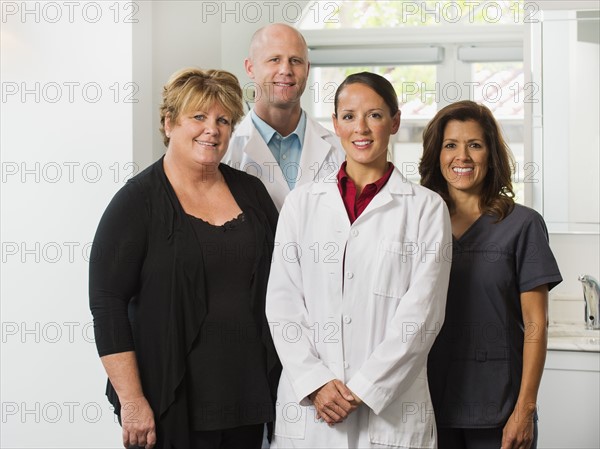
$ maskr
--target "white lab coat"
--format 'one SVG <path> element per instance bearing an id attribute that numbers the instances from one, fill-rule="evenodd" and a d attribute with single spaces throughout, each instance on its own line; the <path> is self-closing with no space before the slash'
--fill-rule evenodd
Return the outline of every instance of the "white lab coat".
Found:
<path id="1" fill-rule="evenodd" d="M 451 259 L 451 232 L 449 216 L 445 203 L 438 195 L 421 186 L 411 183 L 395 168 L 390 179 L 354 223 L 350 224 L 334 175 L 323 181 L 295 189 L 286 199 L 278 223 L 275 248 L 267 293 L 266 310 L 276 348 L 283 365 L 283 371 L 278 390 L 275 435 L 272 447 L 333 448 L 390 447 L 436 448 L 435 420 L 427 382 L 427 355 L 443 322 Z M 331 427 L 315 419 L 315 409 L 307 398 L 310 393 L 334 378 L 341 380 L 365 402 L 342 423 Z"/>
<path id="2" fill-rule="evenodd" d="M 230 141 L 229 148 L 222 161 L 224 163 L 258 177 L 266 187 L 278 210 L 280 210 L 290 189 L 282 171 L 270 150 L 251 120 L 251 114 L 247 114 L 235 131 Z M 296 187 L 318 180 L 338 171 L 345 158 L 345 154 L 337 136 L 309 117 L 307 117 L 304 141 L 296 183 Z"/>

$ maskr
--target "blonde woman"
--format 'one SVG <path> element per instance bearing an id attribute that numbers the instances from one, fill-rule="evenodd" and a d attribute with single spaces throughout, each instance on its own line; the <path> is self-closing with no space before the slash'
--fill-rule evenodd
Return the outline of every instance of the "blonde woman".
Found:
<path id="1" fill-rule="evenodd" d="M 107 394 L 123 426 L 123 445 L 151 448 L 260 448 L 264 424 L 274 420 L 274 394 L 279 374 L 279 366 L 264 313 L 265 293 L 277 216 L 277 210 L 259 179 L 220 163 L 227 149 L 231 133 L 243 114 L 241 89 L 235 76 L 225 71 L 186 69 L 174 74 L 164 88 L 161 109 L 161 129 L 167 149 L 165 156 L 129 181 L 114 197 L 101 219 L 94 241 L 97 256 L 90 262 L 90 304 L 94 319 L 97 347 L 109 379 Z"/>

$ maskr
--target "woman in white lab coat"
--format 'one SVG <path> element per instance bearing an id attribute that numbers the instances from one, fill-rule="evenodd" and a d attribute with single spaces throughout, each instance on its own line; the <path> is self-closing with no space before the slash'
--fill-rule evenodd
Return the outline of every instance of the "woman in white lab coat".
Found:
<path id="1" fill-rule="evenodd" d="M 399 129 L 400 117 L 396 94 L 391 84 L 380 75 L 365 72 L 349 76 L 338 88 L 335 98 L 334 126 L 346 152 L 346 160 L 336 176 L 295 189 L 286 199 L 279 220 L 267 296 L 267 314 L 276 348 L 284 367 L 278 390 L 276 423 L 272 447 L 330 448 L 397 447 L 432 448 L 436 446 L 435 420 L 428 389 L 426 365 L 428 352 L 443 322 L 451 256 L 451 237 L 448 211 L 443 201 L 437 194 L 410 182 L 387 160 L 389 138 Z"/>

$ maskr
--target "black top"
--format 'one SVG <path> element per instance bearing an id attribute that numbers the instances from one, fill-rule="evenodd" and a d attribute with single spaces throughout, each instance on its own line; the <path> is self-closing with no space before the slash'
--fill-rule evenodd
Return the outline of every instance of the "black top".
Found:
<path id="1" fill-rule="evenodd" d="M 523 365 L 523 338 L 537 338 L 536 329 L 524 326 L 519 295 L 546 283 L 550 289 L 563 280 L 548 243 L 548 234 L 543 219 L 536 211 L 516 204 L 513 210 L 502 222 L 494 223 L 497 218 L 483 214 L 458 240 L 453 238 L 453 254 L 444 325 L 429 355 L 428 376 L 437 425 L 441 427 L 469 428 L 503 427 L 513 410 L 519 391 Z"/>
<path id="2" fill-rule="evenodd" d="M 165 174 L 162 158 L 122 186 L 109 204 L 100 221 L 90 256 L 89 286 L 91 311 L 94 319 L 95 339 L 100 356 L 134 350 L 138 361 L 143 391 L 154 412 L 158 439 L 157 448 L 187 447 L 190 428 L 187 385 L 184 381 L 187 369 L 186 359 L 199 333 L 207 312 L 206 284 L 211 282 L 205 275 L 205 263 L 189 217 L 183 210 Z M 268 377 L 272 401 L 275 396 L 281 367 L 274 348 L 264 310 L 265 296 L 278 212 L 260 179 L 220 163 L 219 168 L 234 198 L 247 217 L 255 236 L 256 252 L 249 295 L 252 314 L 260 335 L 266 355 L 265 371 Z M 120 405 L 116 393 L 109 381 L 106 394 L 119 415 Z"/>
<path id="3" fill-rule="evenodd" d="M 205 262 L 207 310 L 206 316 L 188 359 L 188 370 L 185 378 L 189 387 L 191 428 L 196 431 L 223 429 L 273 421 L 273 404 L 270 397 L 265 365 L 265 349 L 251 309 L 250 289 L 256 253 L 254 232 L 244 213 L 221 226 L 214 226 L 198 218 L 190 216 Z"/>

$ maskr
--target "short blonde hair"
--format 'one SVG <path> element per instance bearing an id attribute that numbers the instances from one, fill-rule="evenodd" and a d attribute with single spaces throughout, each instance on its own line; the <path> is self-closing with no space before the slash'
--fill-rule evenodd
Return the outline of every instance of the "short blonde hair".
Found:
<path id="1" fill-rule="evenodd" d="M 242 97 L 242 91 L 237 77 L 231 73 L 223 70 L 205 70 L 193 68 L 185 68 L 174 73 L 163 88 L 162 101 L 160 108 L 160 129 L 165 146 L 168 146 L 170 140 L 165 134 L 165 121 L 168 116 L 172 124 L 178 123 L 179 116 L 185 112 L 205 109 L 216 103 L 223 107 L 231 117 L 232 130 L 244 115 Z"/>

